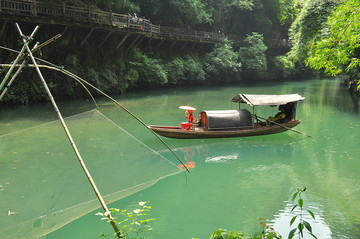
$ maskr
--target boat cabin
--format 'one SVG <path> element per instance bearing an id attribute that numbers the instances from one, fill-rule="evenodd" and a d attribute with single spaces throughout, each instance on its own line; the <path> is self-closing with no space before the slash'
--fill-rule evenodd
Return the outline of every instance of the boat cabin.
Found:
<path id="1" fill-rule="evenodd" d="M 245 109 L 239 110 L 223 110 L 201 111 L 199 114 L 199 126 L 204 128 L 204 130 L 221 130 L 244 129 L 250 129 L 253 127 L 253 123 L 251 113 Z"/>

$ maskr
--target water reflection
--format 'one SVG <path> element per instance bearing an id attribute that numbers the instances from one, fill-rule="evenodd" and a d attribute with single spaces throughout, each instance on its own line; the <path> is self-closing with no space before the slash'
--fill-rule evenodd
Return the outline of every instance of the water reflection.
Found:
<path id="1" fill-rule="evenodd" d="M 288 202 L 287 203 L 284 208 L 285 209 L 279 210 L 278 214 L 274 215 L 274 219 L 267 224 L 273 227 L 277 229 L 275 230 L 280 233 L 286 239 L 290 231 L 297 227 L 298 223 L 300 222 L 299 219 L 301 212 L 298 208 L 291 213 L 290 213 L 294 205 Z M 332 233 L 330 229 L 329 224 L 328 226 L 322 216 L 322 212 L 318 206 L 309 206 L 308 209 L 314 212 L 316 220 L 315 220 L 308 214 L 304 210 L 302 219 L 307 222 L 311 225 L 313 234 L 318 238 L 325 239 L 332 239 Z M 313 237 L 308 233 L 307 229 L 304 229 L 304 239 L 313 239 Z M 297 219 L 293 223 L 292 227 L 289 226 L 292 218 L 297 215 L 298 215 Z M 341 237 L 345 239 L 347 237 Z"/>

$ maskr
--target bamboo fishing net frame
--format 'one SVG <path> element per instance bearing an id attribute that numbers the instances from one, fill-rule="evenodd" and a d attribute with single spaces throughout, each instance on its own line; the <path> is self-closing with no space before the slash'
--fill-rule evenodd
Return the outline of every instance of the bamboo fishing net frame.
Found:
<path id="1" fill-rule="evenodd" d="M 123 237 L 106 204 L 89 172 L 71 135 L 49 88 L 40 70 L 41 67 L 59 71 L 74 79 L 81 84 L 81 85 L 88 93 L 98 109 L 98 107 L 94 98 L 91 93 L 85 85 L 90 87 L 109 99 L 124 110 L 149 130 L 158 138 L 181 163 L 188 172 L 191 173 L 182 161 L 170 147 L 151 129 L 139 118 L 125 107 L 114 99 L 96 87 L 78 76 L 51 63 L 35 57 L 31 54 L 62 36 L 59 34 L 40 45 L 36 44 L 31 51 L 28 45 L 29 45 L 40 26 L 36 26 L 32 33 L 29 37 L 23 34 L 18 24 L 16 23 L 17 29 L 23 41 L 23 47 L 19 52 L 11 49 L 10 50 L 19 53 L 12 64 L 1 64 L 9 69 L 6 75 L 0 85 L 0 91 L 1 91 L 11 74 L 11 73 L 17 65 L 18 69 L 6 86 L 6 87 L 0 96 L 0 101 L 6 93 L 9 88 L 24 66 L 26 62 L 25 58 L 19 66 L 18 62 L 25 57 L 24 51 L 27 51 L 27 56 L 31 58 L 33 65 L 37 72 L 49 98 L 67 136 L 76 155 L 80 164 L 90 183 L 105 213 L 103 214 L 107 216 L 118 238 L 123 238 Z M 37 65 L 36 59 L 44 62 L 49 65 Z M 1 47 L 1 48 L 9 50 L 8 48 Z"/>

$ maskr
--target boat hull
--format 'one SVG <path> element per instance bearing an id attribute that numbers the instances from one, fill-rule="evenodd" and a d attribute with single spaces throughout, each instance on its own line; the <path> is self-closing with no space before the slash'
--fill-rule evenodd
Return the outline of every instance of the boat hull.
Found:
<path id="1" fill-rule="evenodd" d="M 172 138 L 185 139 L 213 138 L 243 137 L 256 136 L 261 135 L 265 135 L 279 133 L 286 131 L 294 127 L 300 123 L 300 120 L 296 120 L 292 121 L 286 122 L 280 125 L 262 126 L 256 125 L 255 129 L 248 129 L 226 130 L 204 130 L 204 128 L 198 126 L 194 126 L 194 128 L 189 130 L 182 130 L 177 126 L 163 126 L 149 125 L 148 128 L 149 128 L 159 135 L 166 137 Z"/>

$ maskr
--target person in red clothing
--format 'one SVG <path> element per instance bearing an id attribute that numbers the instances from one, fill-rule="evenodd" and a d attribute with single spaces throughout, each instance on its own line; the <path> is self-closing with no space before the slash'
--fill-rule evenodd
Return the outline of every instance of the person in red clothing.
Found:
<path id="1" fill-rule="evenodd" d="M 190 107 L 192 106 L 186 105 L 188 106 L 181 106 L 178 108 L 186 110 L 185 113 L 185 117 L 187 118 L 187 122 L 182 122 L 180 125 L 180 129 L 187 130 L 191 128 L 196 119 L 194 118 L 193 113 L 196 108 Z"/>

